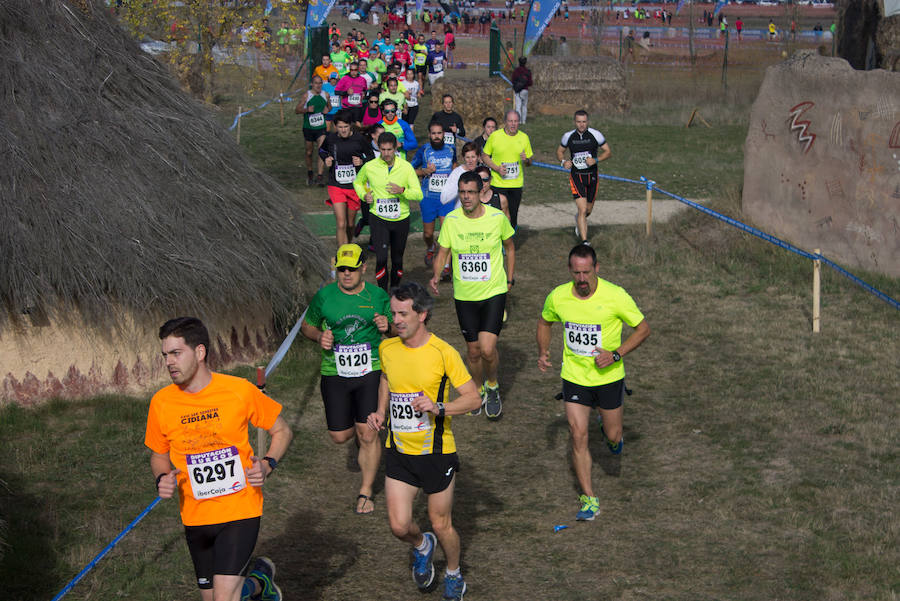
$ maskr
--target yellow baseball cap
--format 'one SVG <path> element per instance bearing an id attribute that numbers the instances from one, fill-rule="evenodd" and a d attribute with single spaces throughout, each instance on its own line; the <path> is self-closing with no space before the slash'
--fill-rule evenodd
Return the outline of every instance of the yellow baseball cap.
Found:
<path id="1" fill-rule="evenodd" d="M 335 264 L 335 268 L 340 267 L 346 267 L 357 268 L 361 266 L 364 260 L 362 248 L 358 245 L 353 243 L 340 246 L 336 253 Z"/>

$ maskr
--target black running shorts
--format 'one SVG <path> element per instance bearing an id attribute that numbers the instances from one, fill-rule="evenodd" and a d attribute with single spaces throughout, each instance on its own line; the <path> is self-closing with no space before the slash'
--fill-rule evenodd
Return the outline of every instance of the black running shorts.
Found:
<path id="1" fill-rule="evenodd" d="M 469 342 L 477 341 L 479 332 L 488 332 L 499 335 L 503 324 L 502 318 L 505 307 L 506 292 L 481 301 L 467 301 L 455 300 L 456 311 L 460 328 L 465 340 Z"/>
<path id="2" fill-rule="evenodd" d="M 362 376 L 349 378 L 335 375 L 331 376 L 321 375 L 320 389 L 325 408 L 327 426 L 329 431 L 342 431 L 352 428 L 356 424 L 365 424 L 369 414 L 377 411 L 378 399 L 378 392 L 382 371 L 376 370 Z"/>
<path id="3" fill-rule="evenodd" d="M 401 481 L 417 488 L 421 488 L 426 494 L 433 494 L 441 492 L 450 485 L 454 476 L 460 469 L 459 459 L 457 453 L 447 454 L 412 455 L 403 454 L 392 447 L 387 450 L 385 461 L 385 474 L 387 478 Z"/>
<path id="4" fill-rule="evenodd" d="M 593 203 L 596 197 L 598 182 L 598 176 L 596 172 L 588 173 L 582 173 L 572 172 L 570 175 L 570 183 L 573 199 L 581 198 L 585 198 L 588 203 Z"/>
<path id="5" fill-rule="evenodd" d="M 304 128 L 302 128 L 304 140 L 308 142 L 316 142 L 319 138 L 325 136 L 326 132 L 327 133 L 325 129 L 320 129 L 316 130 Z"/>
<path id="6" fill-rule="evenodd" d="M 563 380 L 563 400 L 591 407 L 608 410 L 616 409 L 622 406 L 624 397 L 624 378 L 617 381 L 602 385 L 589 387 Z"/>
<path id="7" fill-rule="evenodd" d="M 260 524 L 260 517 L 246 519 L 211 525 L 197 526 L 185 526 L 185 535 L 189 551 L 193 561 L 199 589 L 213 589 L 213 575 L 240 575 L 250 560 L 257 540 Z"/>

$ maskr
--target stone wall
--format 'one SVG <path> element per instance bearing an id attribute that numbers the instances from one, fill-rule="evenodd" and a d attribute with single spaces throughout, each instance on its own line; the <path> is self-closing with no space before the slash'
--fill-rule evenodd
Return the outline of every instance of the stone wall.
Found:
<path id="1" fill-rule="evenodd" d="M 752 110 L 745 146 L 743 211 L 762 229 L 807 250 L 821 248 L 824 256 L 851 266 L 900 277 L 900 97 L 900 74 L 883 71 L 854 71 L 844 59 L 822 57 L 802 51 L 786 62 L 768 68 Z"/>

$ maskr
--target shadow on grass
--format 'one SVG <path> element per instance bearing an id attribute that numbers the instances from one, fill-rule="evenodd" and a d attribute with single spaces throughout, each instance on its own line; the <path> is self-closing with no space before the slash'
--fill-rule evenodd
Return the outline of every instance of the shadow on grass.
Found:
<path id="1" fill-rule="evenodd" d="M 45 517 L 45 512 L 37 509 L 47 505 L 47 499 L 38 499 L 35 495 L 18 494 L 27 487 L 20 477 L 0 472 L 0 516 L 6 523 L 0 567 L 0 579 L 3 591 L 3 600 L 50 598 L 62 588 L 74 574 L 65 576 L 66 581 L 57 581 L 51 576 L 69 568 L 57 556 L 65 550 L 54 546 L 54 528 Z"/>

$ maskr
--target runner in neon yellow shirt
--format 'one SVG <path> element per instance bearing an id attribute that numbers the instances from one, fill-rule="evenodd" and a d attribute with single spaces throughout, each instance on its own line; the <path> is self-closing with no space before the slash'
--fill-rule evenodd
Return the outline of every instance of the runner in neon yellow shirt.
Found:
<path id="1" fill-rule="evenodd" d="M 485 143 L 482 153 L 482 162 L 492 170 L 491 187 L 507 199 L 511 223 L 514 229 L 517 227 L 517 216 L 522 197 L 522 190 L 524 183 L 523 166 L 531 165 L 533 153 L 529 137 L 518 129 L 520 116 L 516 111 L 507 111 L 504 128 L 493 132 Z"/>
<path id="2" fill-rule="evenodd" d="M 468 171 L 459 176 L 458 195 L 461 206 L 446 216 L 439 235 L 437 256 L 432 264 L 434 272 L 430 284 L 433 293 L 439 294 L 438 285 L 446 260 L 452 255 L 454 296 L 459 324 L 467 346 L 467 360 L 474 379 L 481 389 L 485 412 L 489 419 L 497 419 L 502 411 L 498 379 L 499 355 L 497 349 L 497 342 L 502 325 L 507 293 L 514 283 L 515 251 L 512 237 L 515 233 L 506 216 L 500 211 L 481 202 L 480 192 L 484 185 L 480 175 L 474 171 Z M 505 249 L 507 264 L 505 271 L 503 265 L 503 253 Z"/>
<path id="3" fill-rule="evenodd" d="M 551 326 L 556 321 L 564 323 L 564 347 L 562 364 L 563 396 L 572 439 L 572 460 L 578 482 L 583 492 L 580 498 L 581 509 L 576 516 L 578 520 L 593 520 L 599 509 L 599 502 L 592 489 L 591 478 L 592 461 L 588 444 L 588 426 L 592 407 L 598 407 L 607 444 L 612 454 L 621 455 L 624 442 L 622 431 L 625 370 L 621 358 L 636 348 L 650 335 L 650 328 L 633 300 L 624 289 L 598 277 L 599 267 L 595 252 L 590 246 L 579 244 L 569 252 L 569 270 L 573 280 L 554 289 L 547 297 L 537 326 L 538 366 L 543 373 L 551 366 L 550 358 Z M 623 322 L 634 328 L 624 343 L 620 342 Z"/>

